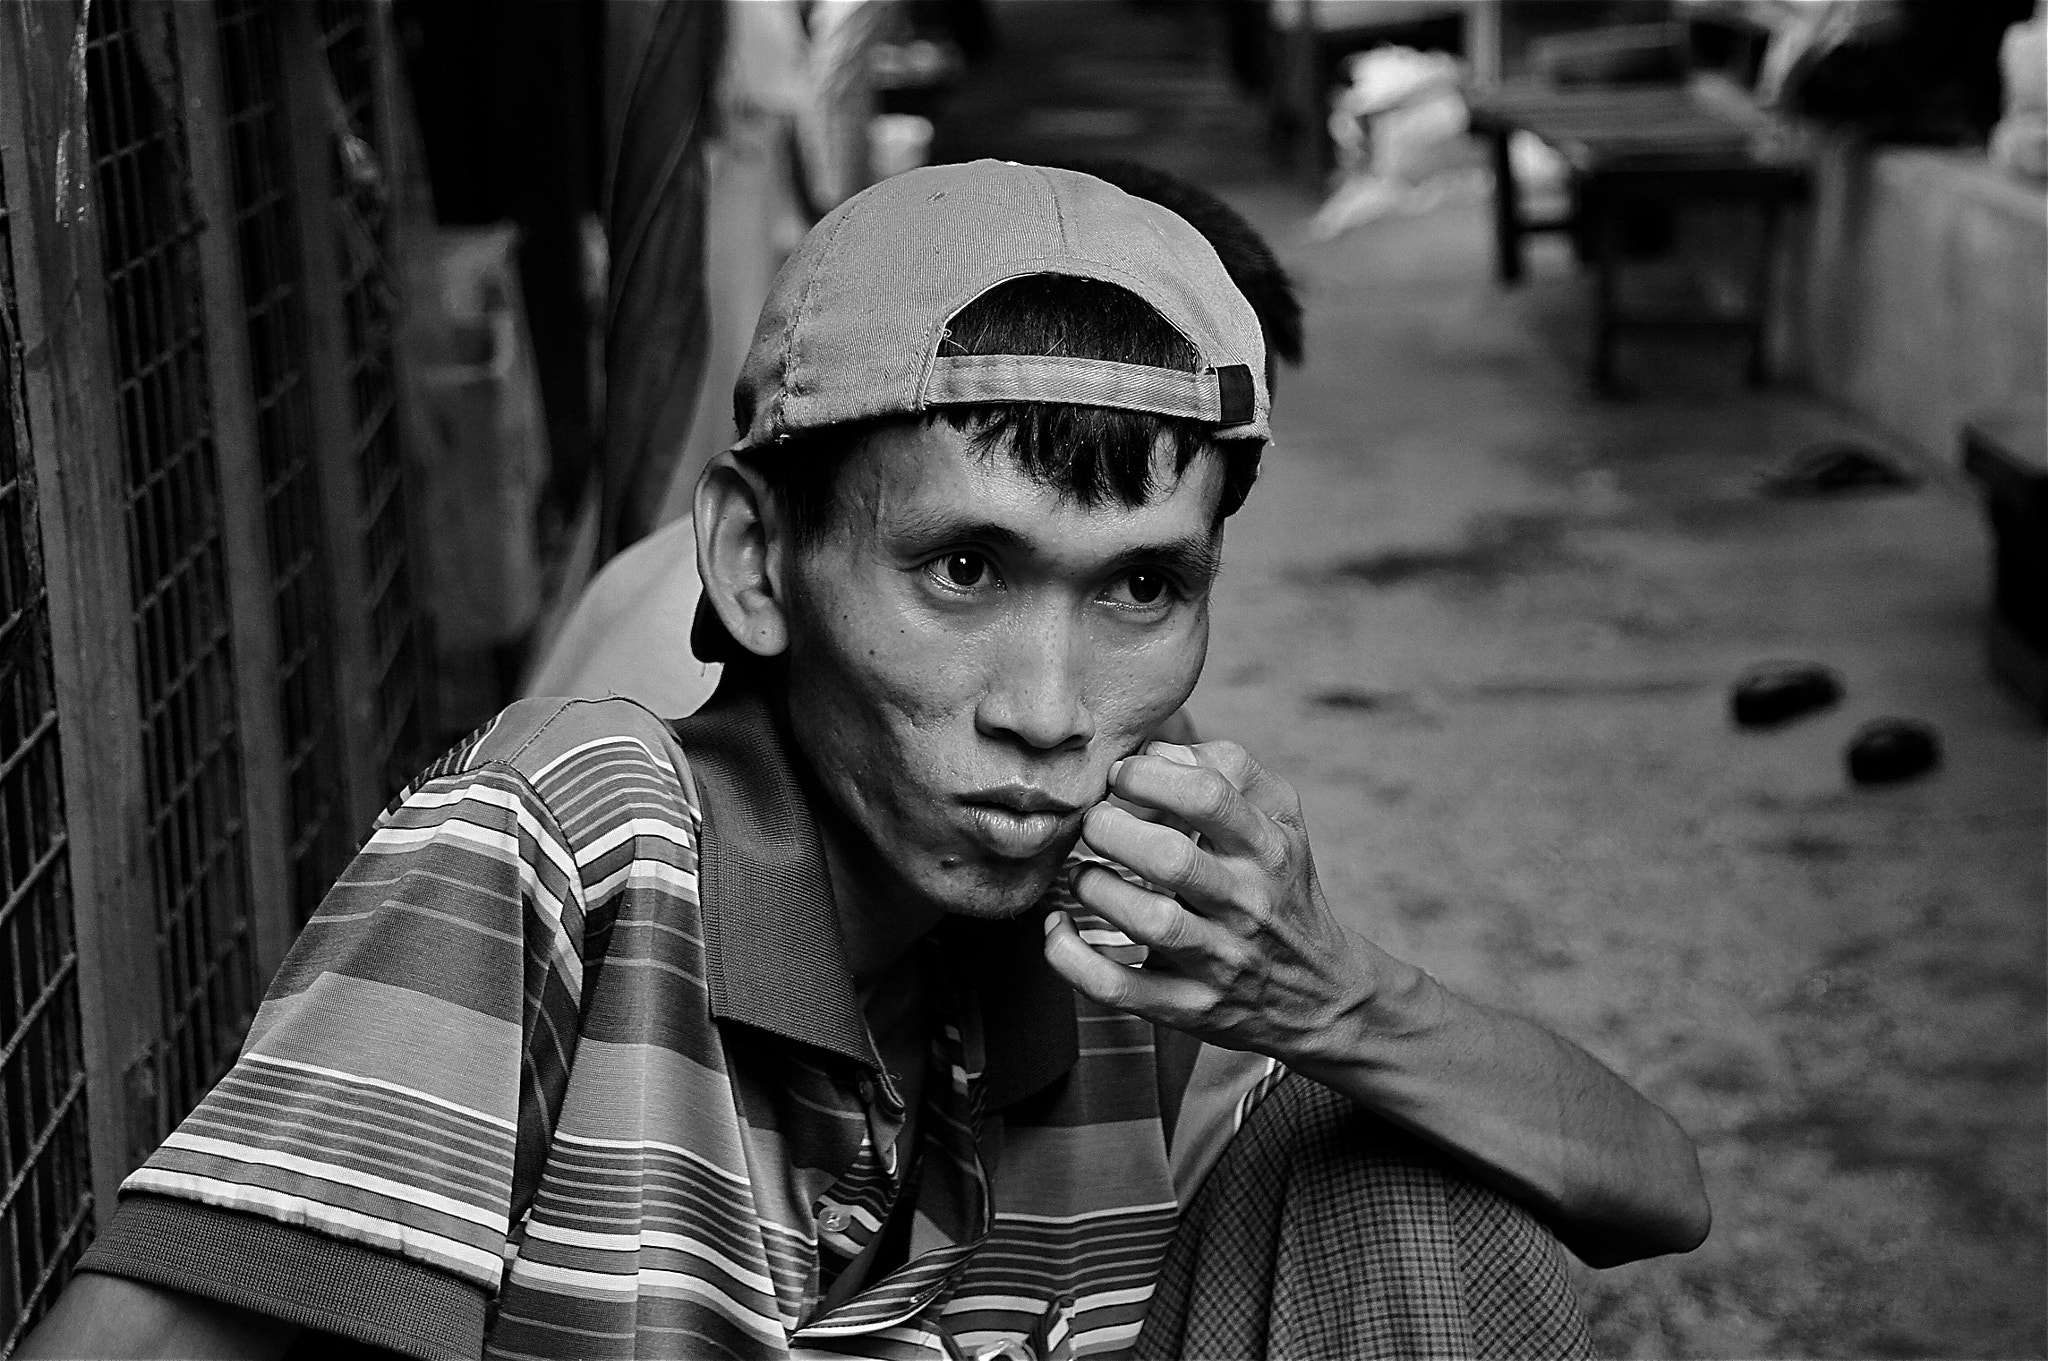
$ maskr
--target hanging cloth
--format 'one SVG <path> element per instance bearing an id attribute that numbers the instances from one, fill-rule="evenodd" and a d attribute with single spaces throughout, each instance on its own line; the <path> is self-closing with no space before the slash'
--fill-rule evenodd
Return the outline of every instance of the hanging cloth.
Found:
<path id="1" fill-rule="evenodd" d="M 722 54 L 726 15 L 723 0 L 612 0 L 606 11 L 605 68 L 607 153 L 605 198 L 610 260 L 606 315 L 606 416 L 603 449 L 598 563 L 650 530 L 700 400 L 709 328 L 704 266 L 706 171 L 703 149 L 713 121 L 713 89 Z"/>

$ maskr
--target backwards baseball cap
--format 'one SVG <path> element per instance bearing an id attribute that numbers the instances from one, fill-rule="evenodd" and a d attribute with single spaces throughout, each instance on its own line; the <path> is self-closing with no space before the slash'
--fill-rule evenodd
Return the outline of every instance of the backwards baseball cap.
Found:
<path id="1" fill-rule="evenodd" d="M 815 226 L 780 270 L 770 290 L 734 392 L 741 452 L 828 427 L 956 405 L 1040 402 L 1137 410 L 1208 422 L 1219 439 L 1270 439 L 1264 343 L 1257 317 L 1206 239 L 1180 216 L 1085 173 L 990 160 L 921 168 L 886 179 L 846 201 Z M 1194 372 L 1096 359 L 940 353 L 951 320 L 981 295 L 1006 281 L 1039 274 L 1069 275 L 1119 286 L 1146 302 L 1189 342 L 1197 358 Z"/>

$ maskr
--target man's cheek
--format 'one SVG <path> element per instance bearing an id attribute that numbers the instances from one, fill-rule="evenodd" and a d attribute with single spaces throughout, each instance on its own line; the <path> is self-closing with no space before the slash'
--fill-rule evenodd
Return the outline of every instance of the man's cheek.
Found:
<path id="1" fill-rule="evenodd" d="M 886 643 L 873 655 L 857 659 L 859 683 L 890 730 L 890 740 L 902 747 L 920 749 L 969 741 L 975 709 L 985 683 L 978 657 L 957 639 L 943 635 L 912 635 Z M 927 765 L 944 759 L 938 751 L 924 754 Z"/>
<path id="2" fill-rule="evenodd" d="M 1144 737 L 1186 702 L 1200 676 L 1204 649 L 1184 645 L 1130 657 L 1122 666 L 1106 668 L 1101 679 L 1096 719 L 1103 736 L 1130 743 Z"/>

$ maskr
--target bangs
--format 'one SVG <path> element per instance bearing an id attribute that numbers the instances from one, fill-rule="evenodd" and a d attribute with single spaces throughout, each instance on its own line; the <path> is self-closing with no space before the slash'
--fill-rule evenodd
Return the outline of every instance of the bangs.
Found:
<path id="1" fill-rule="evenodd" d="M 968 437 L 971 446 L 983 457 L 1006 456 L 1033 480 L 1054 488 L 1084 506 L 1116 504 L 1130 509 L 1141 505 L 1162 488 L 1154 474 L 1162 449 L 1171 458 L 1174 479 L 1182 475 L 1199 454 L 1217 445 L 1202 422 L 1127 410 L 1042 403 L 1022 403 L 949 407 L 939 410 L 936 418 Z"/>

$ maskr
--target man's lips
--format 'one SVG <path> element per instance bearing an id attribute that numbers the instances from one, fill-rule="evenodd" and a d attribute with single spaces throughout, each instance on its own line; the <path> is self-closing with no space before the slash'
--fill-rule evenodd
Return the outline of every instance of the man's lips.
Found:
<path id="1" fill-rule="evenodd" d="M 1015 784 L 974 791 L 961 796 L 968 834 L 999 857 L 1022 860 L 1040 855 L 1066 831 L 1085 805 L 1065 801 L 1037 787 Z"/>
<path id="2" fill-rule="evenodd" d="M 1062 816 L 1079 811 L 1087 805 L 1062 800 L 1040 787 L 1019 783 L 1013 783 L 970 792 L 961 796 L 963 802 L 995 806 L 1019 813 L 1054 813 Z"/>

